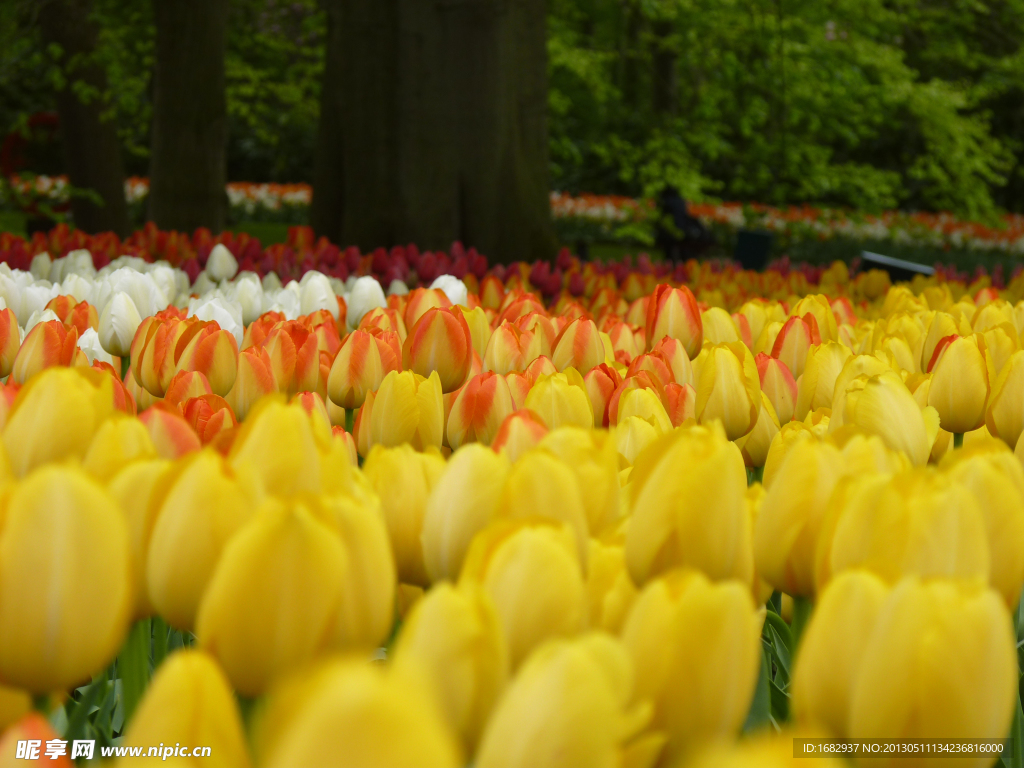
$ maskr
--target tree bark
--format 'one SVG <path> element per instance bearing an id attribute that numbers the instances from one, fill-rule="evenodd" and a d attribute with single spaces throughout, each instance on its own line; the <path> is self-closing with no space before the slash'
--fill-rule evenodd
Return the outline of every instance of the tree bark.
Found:
<path id="1" fill-rule="evenodd" d="M 327 16 L 327 35 L 325 47 L 325 62 L 322 82 L 317 141 L 314 152 L 313 191 L 309 222 L 318 235 L 324 236 L 336 243 L 340 243 L 342 236 L 342 212 L 344 208 L 344 171 L 342 145 L 344 114 L 341 97 L 341 85 L 344 69 L 342 37 L 342 0 L 322 0 L 321 4 Z"/>
<path id="2" fill-rule="evenodd" d="M 115 122 L 111 114 L 105 114 L 108 91 L 105 71 L 92 58 L 96 43 L 96 29 L 90 18 L 91 0 L 53 0 L 40 7 L 39 18 L 45 42 L 60 45 L 62 66 L 65 70 L 66 84 L 57 94 L 59 129 L 66 170 L 72 187 L 94 191 L 102 201 L 102 205 L 84 197 L 72 196 L 71 207 L 75 226 L 87 232 L 113 231 L 124 237 L 130 230 L 124 187 L 124 172 Z"/>
<path id="3" fill-rule="evenodd" d="M 325 68 L 324 93 L 337 88 L 337 104 L 342 117 L 331 130 L 332 112 L 321 114 L 321 159 L 336 151 L 341 159 L 325 162 L 318 172 L 340 179 L 341 192 L 316 190 L 336 209 L 343 241 L 367 248 L 414 242 L 422 248 L 447 248 L 457 239 L 502 262 L 550 257 L 556 248 L 549 214 L 545 0 L 333 0 L 339 3 L 340 36 L 329 38 L 341 62 L 337 72 Z M 318 211 L 317 224 L 323 234 L 331 231 L 331 217 Z"/>
<path id="4" fill-rule="evenodd" d="M 149 218 L 162 228 L 189 231 L 205 225 L 216 233 L 223 228 L 226 214 L 226 107 L 224 63 L 228 6 L 228 0 L 153 0 L 156 35 L 156 61 L 150 173 Z"/>

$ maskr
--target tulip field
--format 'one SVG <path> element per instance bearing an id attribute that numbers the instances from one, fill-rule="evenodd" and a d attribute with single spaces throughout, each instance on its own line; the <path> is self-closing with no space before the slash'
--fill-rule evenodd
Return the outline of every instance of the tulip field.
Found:
<path id="1" fill-rule="evenodd" d="M 0 765 L 113 763 L 280 768 L 770 768 L 787 765 L 941 766 L 964 766 L 1024 766 L 1019 661 L 1024 629 L 1024 276 L 998 286 L 984 273 L 969 282 L 947 273 L 895 285 L 879 271 L 853 273 L 840 261 L 825 269 L 748 272 L 720 263 L 584 262 L 564 251 L 556 261 L 492 266 L 476 251 L 341 250 L 303 230 L 266 251 L 243 236 L 182 235 L 148 229 L 125 241 L 59 230 L 30 240 L 0 236 Z M 867 756 L 849 748 L 867 738 L 899 747 Z M 797 759 L 793 738 L 827 739 Z"/>

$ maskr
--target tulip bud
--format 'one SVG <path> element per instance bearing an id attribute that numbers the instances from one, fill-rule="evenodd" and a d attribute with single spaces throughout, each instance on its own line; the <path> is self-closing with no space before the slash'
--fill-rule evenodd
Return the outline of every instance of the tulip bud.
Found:
<path id="1" fill-rule="evenodd" d="M 4 681 L 38 694 L 65 690 L 103 669 L 115 656 L 126 633 L 132 608 L 132 591 L 128 531 L 122 514 L 109 494 L 82 470 L 66 466 L 51 466 L 36 470 L 10 492 L 0 530 L 0 676 Z"/>
<path id="2" fill-rule="evenodd" d="M 505 418 L 515 410 L 512 395 L 505 377 L 492 372 L 487 372 L 473 376 L 458 392 L 447 419 L 447 432 L 448 442 L 453 450 L 466 443 L 478 441 L 488 445 L 492 442 Z"/>
<path id="3" fill-rule="evenodd" d="M 404 583 L 426 586 L 430 583 L 425 567 L 421 537 L 427 500 L 446 468 L 445 460 L 436 452 L 419 453 L 406 444 L 391 448 L 376 444 L 371 450 L 364 465 L 364 474 L 380 499 L 398 569 L 399 579 Z"/>
<path id="4" fill-rule="evenodd" d="M 625 553 L 634 582 L 640 585 L 672 568 L 687 567 L 699 569 L 714 579 L 736 578 L 749 584 L 753 568 L 750 522 L 744 498 L 746 475 L 741 455 L 734 445 L 727 441 L 719 427 L 681 428 L 661 438 L 638 457 L 628 492 L 632 515 L 626 536 Z M 683 466 L 688 468 L 685 473 L 678 470 Z"/>
<path id="5" fill-rule="evenodd" d="M 661 358 L 665 363 L 672 375 L 673 381 L 680 385 L 691 385 L 695 383 L 690 359 L 684 346 L 679 340 L 669 337 L 665 337 L 654 345 L 651 354 Z"/>
<path id="6" fill-rule="evenodd" d="M 678 289 L 666 284 L 659 284 L 651 294 L 646 313 L 645 335 L 648 349 L 652 349 L 665 336 L 680 340 L 690 360 L 700 352 L 703 342 L 703 327 L 696 300 L 691 291 L 685 286 Z"/>
<path id="7" fill-rule="evenodd" d="M 209 383 L 212 393 L 224 397 L 230 392 L 235 382 L 238 372 L 239 355 L 237 341 L 232 333 L 218 327 L 215 323 L 209 323 L 200 333 L 195 334 L 179 356 L 176 371 L 195 371 L 203 374 Z"/>
<path id="8" fill-rule="evenodd" d="M 745 465 L 749 467 L 763 467 L 775 436 L 779 433 L 781 426 L 770 401 L 766 394 L 761 392 L 762 404 L 757 421 L 753 430 L 746 435 L 736 440 L 736 444 L 740 449 Z"/>
<path id="9" fill-rule="evenodd" d="M 702 323 L 705 341 L 714 345 L 741 341 L 739 329 L 729 313 L 719 307 L 712 307 L 701 314 Z"/>
<path id="10" fill-rule="evenodd" d="M 927 461 L 939 428 L 937 413 L 933 407 L 920 408 L 898 374 L 890 371 L 870 377 L 862 376 L 852 382 L 844 391 L 843 423 L 855 425 L 872 434 L 879 435 L 890 449 L 904 452 L 915 466 L 923 466 Z"/>
<path id="11" fill-rule="evenodd" d="M 809 315 L 814 318 L 815 325 L 819 332 L 821 342 L 835 341 L 837 337 L 837 324 L 834 313 L 827 297 L 821 294 L 806 295 L 792 307 L 790 314 L 795 317 L 803 318 L 804 322 L 810 323 Z"/>
<path id="12" fill-rule="evenodd" d="M 483 360 L 492 332 L 491 326 L 486 311 L 480 306 L 470 309 L 457 304 L 454 309 L 464 317 L 470 330 L 473 350 Z"/>
<path id="13" fill-rule="evenodd" d="M 328 394 L 332 401 L 344 408 L 351 409 L 360 407 L 365 400 L 367 392 L 376 390 L 387 372 L 382 362 L 379 345 L 376 338 L 367 332 L 357 330 L 346 337 L 332 365 L 328 386 Z"/>
<path id="14" fill-rule="evenodd" d="M 843 472 L 843 456 L 834 446 L 811 439 L 804 439 L 795 442 L 786 454 L 768 490 L 760 510 L 754 531 L 754 555 L 758 573 L 774 588 L 793 596 L 814 595 L 814 558 L 826 505 Z"/>
<path id="15" fill-rule="evenodd" d="M 218 282 L 232 279 L 238 272 L 238 263 L 231 251 L 221 243 L 217 243 L 210 252 L 205 269 L 211 280 Z"/>
<path id="16" fill-rule="evenodd" d="M 520 330 L 517 324 L 506 322 L 501 323 L 490 336 L 482 358 L 484 370 L 493 371 L 502 375 L 516 371 L 522 371 L 538 355 L 527 357 L 535 339 L 533 332 Z M 538 350 L 538 354 L 550 352 L 550 348 L 543 350 Z"/>
<path id="17" fill-rule="evenodd" d="M 246 768 L 251 765 L 244 729 L 233 692 L 220 668 L 208 654 L 195 650 L 183 649 L 171 655 L 158 669 L 130 723 L 124 737 L 129 744 L 171 744 L 200 745 L 210 749 L 211 764 Z M 117 765 L 142 764 L 149 761 L 143 757 L 118 759 Z"/>
<path id="18" fill-rule="evenodd" d="M 622 377 L 614 368 L 606 364 L 601 364 L 591 369 L 584 377 L 585 386 L 592 405 L 594 417 L 594 426 L 598 428 L 608 426 L 608 417 L 607 408 L 609 400 L 616 389 L 622 382 Z"/>
<path id="19" fill-rule="evenodd" d="M 587 584 L 587 591 L 589 611 L 589 627 L 618 635 L 638 593 L 630 577 L 623 547 L 591 538 L 589 542 Z"/>
<path id="20" fill-rule="evenodd" d="M 927 370 L 933 374 L 928 404 L 937 410 L 942 428 L 952 433 L 964 433 L 978 429 L 985 421 L 985 407 L 989 392 L 989 375 L 977 335 L 965 337 L 953 336 L 942 339 L 933 354 Z"/>
<path id="21" fill-rule="evenodd" d="M 131 297 L 126 292 L 119 292 L 114 294 L 104 307 L 99 319 L 99 332 L 101 345 L 108 353 L 117 357 L 125 357 L 129 355 L 134 337 L 143 319 Z"/>
<path id="22" fill-rule="evenodd" d="M 298 322 L 286 321 L 272 328 L 261 345 L 269 357 L 277 391 L 292 395 L 302 391 L 317 391 L 319 382 L 319 354 L 316 336 Z"/>
<path id="23" fill-rule="evenodd" d="M 990 558 L 990 583 L 1003 597 L 1010 609 L 1017 605 L 1024 582 L 1024 472 L 1020 464 L 1004 444 L 997 440 L 984 440 L 948 454 L 942 461 L 942 469 L 974 496 L 985 526 Z"/>
<path id="24" fill-rule="evenodd" d="M 453 580 L 457 578 L 474 534 L 486 527 L 495 516 L 510 469 L 510 462 L 505 456 L 479 444 L 471 443 L 453 452 L 444 471 L 436 481 L 425 506 L 421 538 L 424 562 L 428 576 L 434 582 L 444 579 Z"/>
<path id="25" fill-rule="evenodd" d="M 83 462 L 83 468 L 104 484 L 126 465 L 132 461 L 155 458 L 156 452 L 148 431 L 143 423 L 136 418 L 118 415 L 104 421 L 92 441 Z"/>
<path id="26" fill-rule="evenodd" d="M 481 768 L 554 768 L 567 765 L 579 766 L 628 765 L 629 742 L 646 726 L 650 711 L 645 701 L 629 707 L 633 691 L 632 663 L 618 639 L 593 632 L 574 640 L 555 640 L 538 649 L 523 666 L 496 708 L 484 734 L 475 764 Z M 524 738 L 523 728 L 528 722 L 529 738 Z"/>
<path id="27" fill-rule="evenodd" d="M 709 347 L 708 358 L 701 368 L 697 389 L 697 397 L 695 407 L 697 420 L 704 425 L 716 419 L 721 420 L 728 439 L 734 440 L 750 432 L 756 424 L 761 407 L 760 386 L 757 368 L 750 350 L 740 342 Z"/>
<path id="28" fill-rule="evenodd" d="M 453 392 L 462 386 L 467 378 L 472 360 L 472 340 L 469 327 L 461 312 L 448 309 L 433 308 L 426 310 L 411 328 L 403 346 L 403 367 L 425 377 L 437 372 L 443 393 Z"/>
<path id="29" fill-rule="evenodd" d="M 760 352 L 755 359 L 762 391 L 772 404 L 781 425 L 793 420 L 796 407 L 796 402 L 798 398 L 798 388 L 792 374 L 783 362 Z"/>
<path id="30" fill-rule="evenodd" d="M 799 654 L 792 678 L 792 713 L 797 721 L 818 723 L 836 736 L 847 733 L 851 700 L 859 669 L 879 614 L 890 590 L 887 584 L 869 571 L 851 570 L 836 576 L 820 594 L 816 607 L 801 639 Z"/>
<path id="31" fill-rule="evenodd" d="M 177 411 L 173 411 L 161 405 L 150 408 L 140 416 L 139 420 L 148 430 L 156 455 L 168 459 L 176 459 L 201 448 L 201 443 L 196 433 Z"/>
<path id="32" fill-rule="evenodd" d="M 10 375 L 15 383 L 24 384 L 33 376 L 46 368 L 54 366 L 71 366 L 75 364 L 78 338 L 77 330 L 67 331 L 59 321 L 51 320 L 36 324 L 26 336 L 15 356 Z"/>
<path id="33" fill-rule="evenodd" d="M 798 394 L 794 415 L 797 420 L 802 420 L 812 411 L 822 408 L 831 408 L 836 380 L 842 370 L 845 363 L 851 356 L 851 351 L 838 342 L 827 342 L 811 349 L 806 359 L 804 371 L 799 383 Z"/>
<path id="34" fill-rule="evenodd" d="M 287 505 L 276 500 L 267 503 L 226 545 L 199 606 L 196 625 L 199 644 L 218 659 L 236 690 L 251 697 L 261 694 L 275 677 L 330 649 L 334 635 L 332 631 L 342 597 L 342 584 L 348 574 L 346 552 L 336 533 L 303 504 Z"/>
<path id="35" fill-rule="evenodd" d="M 84 458 L 97 431 L 114 410 L 112 388 L 109 376 L 101 371 L 83 368 L 51 368 L 35 377 L 21 389 L 9 412 L 3 434 L 3 442 L 11 461 L 11 468 L 16 476 L 21 477 L 40 465 L 70 458 Z"/>
<path id="36" fill-rule="evenodd" d="M 662 758 L 667 764 L 709 742 L 733 738 L 745 719 L 754 693 L 761 661 L 761 616 L 754 606 L 748 584 L 730 580 L 714 584 L 697 571 L 673 570 L 650 582 L 639 594 L 622 630 L 622 640 L 632 658 L 636 676 L 636 700 L 651 699 L 655 708 L 650 728 L 664 732 L 668 739 Z"/>
<path id="37" fill-rule="evenodd" d="M 571 366 L 583 375 L 596 366 L 604 362 L 604 347 L 598 333 L 598 329 L 593 321 L 585 318 L 579 318 L 566 325 L 555 341 L 552 356 L 552 361 L 558 371 L 563 371 Z"/>
<path id="38" fill-rule="evenodd" d="M 621 514 L 617 474 L 619 469 L 614 441 L 608 432 L 593 430 L 585 430 L 574 427 L 562 427 L 547 434 L 539 444 L 541 448 L 555 455 L 575 475 L 589 529 L 592 533 L 597 534 L 615 523 Z"/>
<path id="39" fill-rule="evenodd" d="M 180 407 L 188 400 L 194 398 L 213 394 L 208 381 L 203 373 L 192 371 L 183 371 L 175 374 L 168 386 L 163 402 Z"/>
<path id="40" fill-rule="evenodd" d="M 368 449 L 374 445 L 395 446 L 408 443 L 418 450 L 433 446 L 441 448 L 444 423 L 444 413 L 440 380 L 436 372 L 425 378 L 411 371 L 390 372 L 385 377 L 371 404 L 368 398 L 362 409 L 368 413 L 360 412 L 360 419 L 368 419 Z"/>
<path id="41" fill-rule="evenodd" d="M 456 735 L 446 723 L 434 700 L 429 687 L 422 679 L 368 664 L 362 659 L 334 660 L 297 677 L 284 681 L 271 692 L 255 729 L 254 739 L 262 764 L 288 768 L 308 768 L 312 766 L 339 766 L 350 768 L 369 766 L 416 766 L 420 768 L 458 768 L 464 764 Z"/>
<path id="42" fill-rule="evenodd" d="M 204 449 L 176 463 L 175 468 L 155 493 L 154 504 L 157 508 L 146 558 L 146 580 L 149 597 L 156 611 L 173 626 L 191 630 L 202 597 L 227 541 L 251 516 L 256 494 L 236 477 L 222 457 L 211 449 Z"/>
<path id="43" fill-rule="evenodd" d="M 263 397 L 276 391 L 276 385 L 269 356 L 263 348 L 250 347 L 241 351 L 238 357 L 237 375 L 233 387 L 225 398 L 240 421 L 244 420 L 256 402 Z"/>
<path id="44" fill-rule="evenodd" d="M 1017 445 L 1021 434 L 1024 430 L 1024 378 L 1024 350 L 1012 354 L 993 384 L 986 410 L 986 424 L 990 433 L 999 438 L 1012 448 Z"/>
<path id="45" fill-rule="evenodd" d="M 508 645 L 512 667 L 516 668 L 538 644 L 549 638 L 574 635 L 583 629 L 586 619 L 586 592 L 575 537 L 570 527 L 542 521 L 519 520 L 494 522 L 475 537 L 466 557 L 459 583 L 478 583 L 488 592 L 495 604 Z"/>
<path id="46" fill-rule="evenodd" d="M 0 378 L 10 375 L 21 344 L 20 334 L 17 320 L 13 312 L 8 308 L 2 308 L 0 312 Z"/>
<path id="47" fill-rule="evenodd" d="M 522 408 L 509 415 L 500 426 L 491 447 L 495 452 L 503 454 L 512 462 L 517 461 L 520 456 L 538 444 L 543 437 L 548 433 L 548 429 L 536 413 L 526 408 Z"/>
<path id="48" fill-rule="evenodd" d="M 428 677 L 450 728 L 459 734 L 468 754 L 472 753 L 494 706 L 505 687 L 509 673 L 508 652 L 498 615 L 490 598 L 478 585 L 466 585 L 456 588 L 445 582 L 430 590 L 413 608 L 403 626 L 394 650 L 393 665 L 400 673 L 408 669 L 408 675 L 424 674 Z"/>
<path id="49" fill-rule="evenodd" d="M 937 580 L 925 582 L 910 577 L 899 584 L 883 604 L 860 662 L 850 701 L 847 732 L 840 735 L 855 738 L 1003 738 L 1010 726 L 1016 692 L 1016 660 L 1013 626 L 1005 606 L 995 592 L 975 584 Z M 979 766 L 991 763 L 991 758 L 979 757 L 974 763 Z M 834 663 L 828 668 L 836 675 L 840 665 Z M 899 765 L 896 759 L 883 764 Z"/>
<path id="50" fill-rule="evenodd" d="M 802 317 L 796 316 L 790 317 L 779 331 L 771 350 L 771 357 L 781 360 L 789 369 L 795 378 L 799 378 L 803 373 L 807 355 L 811 346 L 820 344 L 822 340 L 817 323 L 813 315 L 807 314 Z"/>
<path id="51" fill-rule="evenodd" d="M 525 407 L 537 414 L 550 430 L 563 425 L 573 425 L 585 428 L 593 426 L 593 411 L 582 376 L 573 368 L 560 373 L 547 375 L 538 378 L 527 397 Z"/>

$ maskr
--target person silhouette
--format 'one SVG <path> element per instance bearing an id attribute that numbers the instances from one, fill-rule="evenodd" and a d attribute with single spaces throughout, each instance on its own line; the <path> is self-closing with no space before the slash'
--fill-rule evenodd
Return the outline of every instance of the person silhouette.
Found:
<path id="1" fill-rule="evenodd" d="M 662 251 L 667 262 L 677 262 L 700 256 L 711 245 L 711 235 L 706 226 L 697 218 L 689 213 L 687 204 L 677 188 L 667 184 L 661 191 L 659 202 L 659 218 L 656 228 L 656 247 Z"/>

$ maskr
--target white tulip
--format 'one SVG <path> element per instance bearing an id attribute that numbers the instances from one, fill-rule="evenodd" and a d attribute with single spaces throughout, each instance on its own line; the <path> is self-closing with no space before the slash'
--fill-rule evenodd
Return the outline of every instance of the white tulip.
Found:
<path id="1" fill-rule="evenodd" d="M 125 292 L 130 296 L 141 318 L 149 317 L 166 308 L 170 303 L 168 298 L 151 276 L 137 271 L 129 266 L 122 266 L 110 273 L 107 278 L 111 288 L 111 293 Z"/>
<path id="2" fill-rule="evenodd" d="M 301 304 L 299 296 L 294 292 L 286 289 L 282 289 L 277 291 L 265 291 L 263 295 L 262 308 L 263 312 L 274 311 L 283 312 L 287 320 L 295 320 L 301 313 Z"/>
<path id="3" fill-rule="evenodd" d="M 262 279 L 262 286 L 265 292 L 276 291 L 282 289 L 282 283 L 278 275 L 274 272 L 268 272 Z"/>
<path id="4" fill-rule="evenodd" d="M 390 284 L 387 292 L 389 296 L 394 295 L 404 296 L 410 292 L 405 282 L 396 278 Z"/>
<path id="5" fill-rule="evenodd" d="M 42 252 L 34 256 L 31 262 L 30 270 L 33 276 L 39 279 L 49 279 L 52 261 L 48 253 Z"/>
<path id="6" fill-rule="evenodd" d="M 215 281 L 228 280 L 234 277 L 238 271 L 238 265 L 237 261 L 231 252 L 222 244 L 218 243 L 210 252 L 206 265 L 206 271 L 211 279 Z"/>
<path id="7" fill-rule="evenodd" d="M 137 330 L 143 319 L 132 298 L 127 292 L 120 291 L 114 294 L 101 313 L 99 323 L 99 338 L 102 348 L 113 356 L 124 357 L 129 355 L 133 339 Z"/>
<path id="8" fill-rule="evenodd" d="M 97 331 L 89 327 L 78 340 L 78 347 L 83 351 L 91 365 L 97 360 L 113 365 L 114 361 L 112 356 L 102 348 Z"/>
<path id="9" fill-rule="evenodd" d="M 227 299 L 220 295 L 213 295 L 190 299 L 188 310 L 188 316 L 194 316 L 201 320 L 208 321 L 216 321 L 222 329 L 227 331 L 235 337 L 239 348 L 242 344 L 244 335 L 244 327 L 242 319 L 242 307 L 238 302 Z"/>
<path id="10" fill-rule="evenodd" d="M 386 308 L 387 304 L 382 287 L 378 281 L 372 276 L 363 276 L 356 280 L 347 299 L 347 322 L 349 327 L 356 328 L 363 316 L 372 309 L 379 307 Z"/>
<path id="11" fill-rule="evenodd" d="M 200 296 L 211 292 L 217 288 L 216 284 L 209 276 L 207 272 L 203 269 L 198 275 L 191 287 L 191 292 Z"/>
<path id="12" fill-rule="evenodd" d="M 451 275 L 440 275 L 430 286 L 431 289 L 438 288 L 446 295 L 453 305 L 457 305 L 468 306 L 468 291 L 464 282 L 460 279 Z"/>
<path id="13" fill-rule="evenodd" d="M 27 315 L 22 315 L 22 307 L 21 296 L 22 290 L 9 275 L 9 268 L 6 272 L 0 271 L 0 297 L 4 300 L 6 307 L 13 311 L 21 326 L 23 319 L 27 319 Z M 6 264 L 0 264 L 0 267 L 6 267 Z"/>
<path id="14" fill-rule="evenodd" d="M 37 325 L 42 322 L 46 322 L 51 320 L 55 320 L 59 321 L 59 318 L 52 310 L 46 309 L 34 311 L 25 323 L 24 330 L 26 334 L 30 331 Z"/>
<path id="15" fill-rule="evenodd" d="M 91 279 L 73 272 L 65 275 L 60 288 L 60 295 L 64 295 L 73 296 L 77 302 L 89 302 L 95 306 L 93 301 L 94 283 Z"/>
<path id="16" fill-rule="evenodd" d="M 322 309 L 327 309 L 336 321 L 339 313 L 339 306 L 334 292 L 326 276 L 319 272 L 311 271 L 303 276 L 300 300 L 301 314 L 307 315 Z"/>
<path id="17" fill-rule="evenodd" d="M 38 284 L 27 286 L 21 290 L 21 315 L 18 315 L 19 322 L 26 321 L 36 312 L 42 312 L 51 299 L 59 294 L 59 286 L 55 287 L 51 286 L 48 281 L 42 281 Z"/>
<path id="18" fill-rule="evenodd" d="M 166 262 L 159 262 L 156 264 L 151 265 L 147 271 L 147 275 L 159 288 L 169 304 L 173 302 L 178 291 L 178 286 L 174 271 Z"/>
<path id="19" fill-rule="evenodd" d="M 57 260 L 51 268 L 50 280 L 55 282 L 59 279 L 63 280 L 68 274 L 75 274 L 92 279 L 96 277 L 97 271 L 94 265 L 91 252 L 86 249 L 77 249 L 68 253 L 66 257 Z M 61 262 L 61 269 L 56 277 L 52 273 L 58 262 Z"/>
<path id="20" fill-rule="evenodd" d="M 242 309 L 242 317 L 245 325 L 249 325 L 259 317 L 262 312 L 262 304 L 264 291 L 259 279 L 254 273 L 247 272 L 234 283 L 233 288 L 234 298 L 240 305 Z"/>

